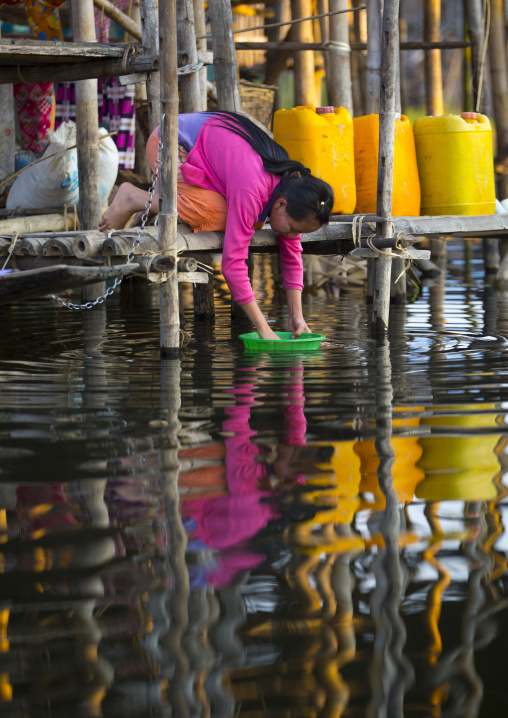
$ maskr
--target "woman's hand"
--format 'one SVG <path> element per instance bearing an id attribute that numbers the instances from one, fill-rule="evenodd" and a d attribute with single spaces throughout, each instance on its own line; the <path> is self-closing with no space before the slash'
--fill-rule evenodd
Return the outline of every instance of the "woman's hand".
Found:
<path id="1" fill-rule="evenodd" d="M 289 331 L 293 331 L 292 338 L 294 339 L 298 338 L 302 333 L 312 333 L 305 321 L 302 315 L 298 317 L 290 317 L 288 324 Z"/>
<path id="2" fill-rule="evenodd" d="M 289 330 L 293 332 L 292 337 L 294 339 L 298 338 L 303 333 L 311 333 L 311 331 L 304 320 L 303 315 L 301 297 L 301 291 L 294 289 L 288 289 L 286 292 L 288 304 L 289 321 L 288 326 Z"/>
<path id="3" fill-rule="evenodd" d="M 263 339 L 276 340 L 280 340 L 280 339 L 269 326 L 256 301 L 255 300 L 247 304 L 241 305 L 245 313 L 254 325 L 259 335 Z"/>

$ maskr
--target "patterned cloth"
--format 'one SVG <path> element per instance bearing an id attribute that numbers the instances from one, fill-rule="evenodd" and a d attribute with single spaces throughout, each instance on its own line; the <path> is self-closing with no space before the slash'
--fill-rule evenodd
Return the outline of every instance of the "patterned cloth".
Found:
<path id="1" fill-rule="evenodd" d="M 47 146 L 47 133 L 54 129 L 55 107 L 54 103 L 53 82 L 40 82 L 35 84 L 19 83 L 14 83 L 14 94 L 20 126 L 20 138 L 22 147 L 35 153 L 41 153 Z M 64 0 L 3 0 L 0 4 L 14 5 L 23 2 L 26 8 L 27 18 L 30 27 L 34 35 L 40 40 L 62 40 L 63 36 L 58 7 Z"/>
<path id="2" fill-rule="evenodd" d="M 23 148 L 37 154 L 44 151 L 48 143 L 47 134 L 53 129 L 54 117 L 54 100 L 53 83 L 42 82 L 32 84 L 18 83 L 14 84 L 14 94 L 20 128 L 20 140 Z"/>
<path id="3" fill-rule="evenodd" d="M 98 101 L 99 123 L 107 127 L 109 132 L 117 132 L 113 139 L 119 151 L 119 168 L 130 169 L 134 168 L 135 158 L 135 85 L 121 86 L 117 78 L 98 80 Z M 58 83 L 56 90 L 56 111 L 55 128 L 64 121 L 75 120 L 76 116 L 75 103 L 75 83 Z M 96 36 L 98 43 L 109 43 L 110 19 L 102 11 L 94 7 Z M 129 0 L 115 0 L 113 4 L 118 9 L 123 11 L 129 6 Z"/>

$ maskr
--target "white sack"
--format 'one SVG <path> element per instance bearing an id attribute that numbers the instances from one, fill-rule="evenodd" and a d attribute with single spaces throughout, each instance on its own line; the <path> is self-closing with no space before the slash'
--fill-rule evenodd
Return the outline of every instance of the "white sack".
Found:
<path id="1" fill-rule="evenodd" d="M 12 186 L 7 199 L 7 209 L 38 209 L 60 207 L 66 204 L 79 204 L 79 188 L 76 141 L 76 126 L 74 122 L 65 122 L 60 125 L 56 131 L 48 133 L 50 143 L 44 154 L 44 161 L 31 164 L 19 175 Z M 99 142 L 99 171 L 101 202 L 106 205 L 117 176 L 119 157 L 118 150 L 112 138 L 108 137 Z M 104 128 L 99 128 L 99 137 L 108 134 Z"/>

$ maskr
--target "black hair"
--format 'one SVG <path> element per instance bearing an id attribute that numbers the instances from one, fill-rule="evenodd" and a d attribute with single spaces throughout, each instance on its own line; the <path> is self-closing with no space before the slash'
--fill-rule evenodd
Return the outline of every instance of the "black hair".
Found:
<path id="1" fill-rule="evenodd" d="M 288 215 L 293 219 L 299 221 L 314 216 L 320 225 L 327 224 L 334 204 L 334 195 L 332 187 L 325 181 L 312 175 L 310 169 L 305 167 L 302 163 L 290 159 L 285 149 L 277 143 L 265 132 L 245 116 L 237 113 L 220 111 L 221 120 L 224 127 L 243 138 L 260 157 L 266 172 L 281 176 L 280 195 L 286 199 Z"/>

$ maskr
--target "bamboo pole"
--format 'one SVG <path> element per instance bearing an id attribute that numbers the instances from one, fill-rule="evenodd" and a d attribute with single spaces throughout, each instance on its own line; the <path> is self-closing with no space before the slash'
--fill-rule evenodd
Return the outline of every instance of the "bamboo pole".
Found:
<path id="1" fill-rule="evenodd" d="M 186 64 L 197 64 L 198 59 L 195 28 L 194 21 L 194 13 L 193 0 L 177 0 L 177 37 L 178 49 L 186 54 Z M 201 99 L 199 79 L 198 73 L 194 72 L 180 77 L 180 110 L 184 113 L 191 113 L 201 111 Z"/>
<path id="2" fill-rule="evenodd" d="M 441 54 L 440 50 L 434 49 L 425 51 L 425 68 L 427 103 L 427 114 L 433 116 L 439 116 L 443 114 L 443 94 L 442 75 Z M 440 37 L 441 0 L 425 0 L 424 9 L 424 36 L 426 41 L 438 41 Z"/>
<path id="3" fill-rule="evenodd" d="M 476 110 L 484 112 L 485 102 L 485 95 L 484 90 L 485 76 L 484 65 L 486 57 L 483 53 L 485 39 L 482 24 L 482 4 L 481 0 L 466 0 L 467 24 L 468 35 L 471 42 L 472 74 L 473 96 L 473 105 Z"/>
<path id="4" fill-rule="evenodd" d="M 237 112 L 241 111 L 241 103 L 238 79 L 238 71 L 233 34 L 233 28 L 231 6 L 227 0 L 210 0 L 208 7 L 212 31 L 213 64 L 215 72 L 217 95 L 219 109 Z"/>
<path id="5" fill-rule="evenodd" d="M 119 10 L 108 0 L 93 0 L 93 4 L 111 19 L 115 21 L 119 26 L 139 42 L 142 42 L 142 34 L 140 26 L 127 15 L 123 12 Z"/>
<path id="6" fill-rule="evenodd" d="M 330 103 L 336 107 L 345 107 L 353 115 L 353 104 L 350 59 L 351 48 L 349 40 L 349 23 L 347 14 L 337 14 L 329 17 L 329 38 L 330 56 L 329 60 L 330 70 L 330 76 L 327 82 Z M 329 0 L 330 12 L 334 13 L 343 11 L 347 9 L 348 0 Z"/>
<path id="7" fill-rule="evenodd" d="M 354 116 L 362 116 L 366 114 L 365 110 L 366 104 L 366 58 L 363 53 L 353 53 L 351 56 L 351 65 L 353 96 L 353 100 Z M 353 41 L 366 41 L 367 24 L 366 23 L 366 13 L 359 13 L 357 12 L 352 15 L 352 20 L 350 30 L 350 35 Z M 359 0 L 352 0 L 358 6 Z"/>
<path id="8" fill-rule="evenodd" d="M 197 52 L 205 52 L 207 48 L 206 38 L 202 37 L 206 31 L 206 22 L 205 15 L 204 0 L 194 0 L 194 15 L 195 31 L 198 38 L 196 42 Z M 207 110 L 207 68 L 203 67 L 198 73 L 199 77 L 200 103 L 200 110 L 205 111 Z"/>
<path id="9" fill-rule="evenodd" d="M 149 52 L 155 55 L 159 55 L 158 13 L 157 0 L 140 0 L 140 10 L 143 45 L 149 48 Z M 160 73 L 152 73 L 149 77 L 146 87 L 147 95 L 148 115 L 149 131 L 151 132 L 160 125 L 160 99 L 161 95 L 160 82 Z"/>
<path id="10" fill-rule="evenodd" d="M 384 218 L 385 222 L 377 224 L 377 237 L 393 237 L 392 212 L 393 169 L 395 120 L 396 69 L 398 30 L 399 0 L 385 0 L 382 30 L 382 55 L 380 101 L 378 178 L 377 197 L 377 215 Z M 376 260 L 376 272 L 373 304 L 372 331 L 378 334 L 386 332 L 388 326 L 392 254 L 390 250 L 384 250 Z"/>
<path id="11" fill-rule="evenodd" d="M 159 245 L 161 253 L 174 257 L 176 268 L 177 258 L 176 234 L 177 230 L 177 208 L 176 181 L 178 158 L 178 87 L 177 64 L 176 13 L 176 0 L 159 0 L 159 26 L 161 106 L 161 139 L 163 146 L 160 170 L 159 237 Z M 178 356 L 180 343 L 178 285 L 177 270 L 168 274 L 168 281 L 160 285 L 160 341 L 161 355 L 165 357 Z"/>
<path id="12" fill-rule="evenodd" d="M 76 111 L 78 166 L 80 194 L 80 226 L 84 229 L 95 229 L 101 216 L 100 180 L 99 175 L 99 146 L 97 92 L 97 79 L 81 80 L 76 85 Z M 73 34 L 74 38 L 81 41 L 94 42 L 95 38 L 93 4 L 92 0 L 73 0 Z"/>
<path id="13" fill-rule="evenodd" d="M 311 43 L 292 42 L 288 33 L 285 40 L 278 42 L 235 42 L 235 46 L 236 50 L 274 50 L 286 51 L 305 50 L 313 51 L 328 52 L 332 50 L 329 44 L 315 42 Z M 471 46 L 471 42 L 464 40 L 448 40 L 446 41 L 406 41 L 401 43 L 400 49 L 409 51 L 421 49 L 425 50 L 466 48 Z M 351 42 L 349 45 L 352 51 L 365 51 L 367 48 L 367 44 L 363 42 Z"/>
<path id="14" fill-rule="evenodd" d="M 294 65 L 295 105 L 299 106 L 316 105 L 316 97 L 314 73 L 314 53 L 312 52 L 298 52 L 294 53 Z M 300 42 L 313 42 L 314 38 L 313 34 L 312 21 L 308 20 L 294 25 L 294 29 L 295 39 Z M 298 19 L 312 15 L 311 0 L 291 0 L 291 11 L 293 19 Z"/>
<path id="15" fill-rule="evenodd" d="M 382 51 L 381 44 L 382 9 L 382 0 L 367 0 L 367 58 L 366 81 L 367 88 L 366 97 L 366 114 L 379 114 L 379 107 Z M 367 262 L 367 301 L 372 301 L 374 294 L 376 263 L 375 259 L 369 258 Z"/>
<path id="16" fill-rule="evenodd" d="M 497 148 L 496 158 L 499 163 L 508 156 L 508 69 L 506 51 L 506 41 L 503 10 L 501 0 L 490 0 L 491 13 L 489 39 L 489 56 L 491 73 L 495 122 L 496 126 Z M 502 198 L 508 197 L 508 177 L 502 177 L 500 192 Z"/>
<path id="17" fill-rule="evenodd" d="M 97 97 L 97 79 L 89 79 L 76 82 L 76 136 L 78 164 L 78 174 L 80 203 L 79 207 L 80 225 L 82 229 L 96 229 L 102 213 L 102 205 L 100 191 L 99 160 L 98 110 Z M 96 42 L 93 0 L 72 0 L 72 21 L 73 37 L 78 41 Z M 105 283 L 101 282 L 82 289 L 82 302 L 92 301 L 105 292 Z"/>

